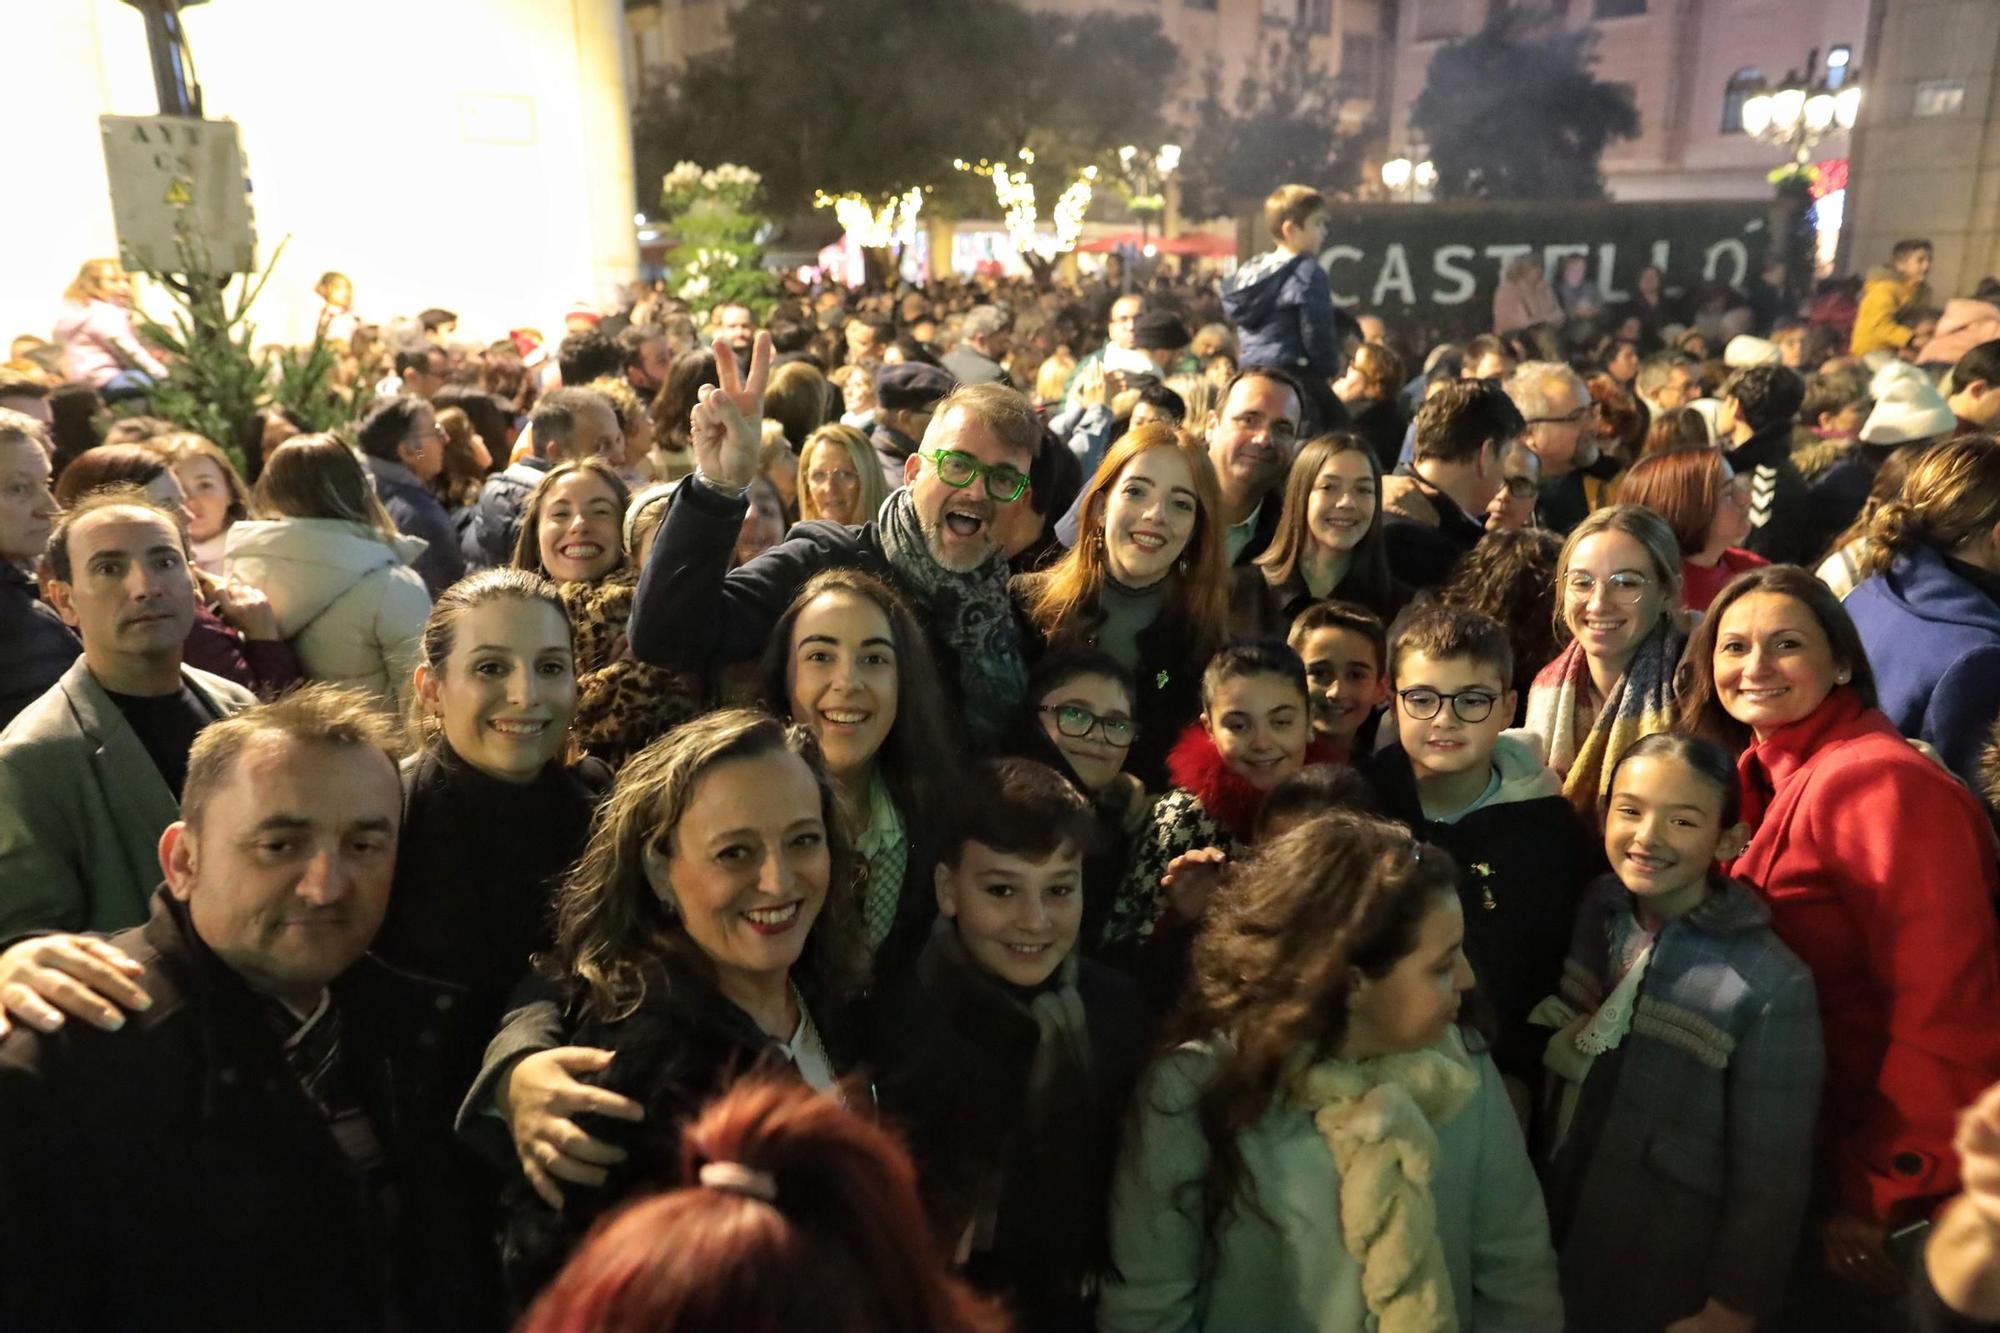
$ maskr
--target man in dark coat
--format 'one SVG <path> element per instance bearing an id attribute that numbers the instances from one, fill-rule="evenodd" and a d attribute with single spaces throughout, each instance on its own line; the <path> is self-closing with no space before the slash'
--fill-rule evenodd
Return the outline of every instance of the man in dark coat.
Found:
<path id="1" fill-rule="evenodd" d="M 1773 563 L 1799 563 L 1819 558 L 1820 553 L 1809 549 L 1809 492 L 1791 454 L 1791 432 L 1804 396 L 1804 383 L 1796 373 L 1780 365 L 1765 364 L 1739 370 L 1722 385 L 1717 426 L 1727 458 L 1736 477 L 1750 477 L 1752 532 L 1743 546 Z"/>
<path id="2" fill-rule="evenodd" d="M 208 728 L 191 755 L 183 816 L 160 841 L 164 882 L 145 924 L 110 939 L 144 969 L 136 979 L 152 1002 L 115 1032 L 77 1021 L 43 1033 L 17 1027 L 0 1045 L 0 1327 L 85 1333 L 131 1330 L 474 1328 L 493 1317 L 494 1301 L 433 1238 L 454 1209 L 408 1136 L 413 1112 L 434 1102 L 436 1025 L 458 1000 L 451 990 L 387 968 L 364 956 L 388 901 L 402 797 L 387 724 L 353 693 L 315 686 Z"/>
<path id="3" fill-rule="evenodd" d="M 527 499 L 546 472 L 559 462 L 602 455 L 622 461 L 623 439 L 614 404 L 603 394 L 587 388 L 567 387 L 550 392 L 538 402 L 528 424 L 530 451 L 517 462 L 488 477 L 459 541 L 467 569 L 505 567 L 511 560 Z"/>
<path id="4" fill-rule="evenodd" d="M 80 642 L 54 610 L 41 600 L 27 568 L 43 555 L 58 509 L 50 489 L 50 447 L 45 425 L 27 415 L 0 408 L 0 728 L 58 681 L 82 650 Z"/>
<path id="5" fill-rule="evenodd" d="M 442 469 L 444 437 L 430 403 L 407 393 L 383 401 L 373 408 L 357 430 L 357 440 L 367 460 L 379 499 L 403 534 L 424 540 L 426 548 L 412 563 L 434 599 L 467 571 L 451 519 L 429 486 Z"/>
<path id="6" fill-rule="evenodd" d="M 1026 505 L 1030 471 L 1043 436 L 1039 418 L 1025 396 L 1004 385 L 963 386 L 942 402 L 920 449 L 906 460 L 902 483 L 871 522 L 856 527 L 817 521 L 796 526 L 785 541 L 737 568 L 729 568 L 746 507 L 745 492 L 758 475 L 761 404 L 771 356 L 768 336 L 759 337 L 747 382 L 726 344 L 716 344 L 720 388 L 705 389 L 690 431 L 698 470 L 683 484 L 656 538 L 640 580 L 629 628 L 629 647 L 640 660 L 681 670 L 701 670 L 759 656 L 791 599 L 813 574 L 832 567 L 860 567 L 885 579 L 908 599 L 927 629 L 944 687 L 975 743 L 997 742 L 1026 698 L 1026 664 L 1022 637 L 1007 590 L 1008 566 L 999 526 L 1004 506 Z"/>
<path id="7" fill-rule="evenodd" d="M 951 392 L 956 383 L 948 371 L 920 360 L 884 365 L 877 372 L 875 382 L 877 406 L 870 440 L 882 469 L 887 489 L 892 491 L 902 485 L 906 462 L 916 451 L 938 402 Z"/>

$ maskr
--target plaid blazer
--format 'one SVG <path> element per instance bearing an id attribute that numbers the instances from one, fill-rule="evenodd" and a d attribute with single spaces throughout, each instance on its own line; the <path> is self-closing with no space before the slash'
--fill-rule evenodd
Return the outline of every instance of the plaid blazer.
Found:
<path id="1" fill-rule="evenodd" d="M 1600 1333 L 1650 1329 L 1696 1312 L 1712 1297 L 1750 1315 L 1767 1315 L 1780 1304 L 1810 1191 L 1815 1129 L 1824 1058 L 1813 978 L 1770 929 L 1768 908 L 1745 885 L 1727 880 L 1720 892 L 1658 933 L 1625 1040 L 1591 1066 L 1569 1136 L 1546 1166 L 1570 1326 Z M 1608 874 L 1584 893 L 1560 997 L 1579 1012 L 1595 1012 L 1615 982 L 1610 954 L 1617 919 L 1632 912 L 1628 893 Z"/>

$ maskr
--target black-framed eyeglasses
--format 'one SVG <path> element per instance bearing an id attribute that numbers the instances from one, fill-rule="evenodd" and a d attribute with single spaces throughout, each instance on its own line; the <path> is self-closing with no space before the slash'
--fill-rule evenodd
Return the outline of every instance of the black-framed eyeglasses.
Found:
<path id="1" fill-rule="evenodd" d="M 1593 404 L 1586 403 L 1566 415 L 1526 418 L 1527 425 L 1544 424 L 1579 424 L 1593 411 Z"/>
<path id="2" fill-rule="evenodd" d="M 1490 716 L 1498 696 L 1486 690 L 1472 690 L 1444 693 L 1425 687 L 1416 687 L 1411 689 L 1395 691 L 1404 711 L 1415 720 L 1433 719 L 1448 702 L 1458 720 L 1468 723 L 1482 722 Z"/>
<path id="3" fill-rule="evenodd" d="M 1615 604 L 1625 606 L 1636 605 L 1642 598 L 1646 588 L 1654 580 L 1641 574 L 1622 572 L 1612 575 L 1604 581 L 1608 598 Z M 1586 601 L 1593 595 L 1599 581 L 1587 572 L 1573 571 L 1564 576 L 1563 583 L 1567 595 L 1575 600 Z"/>
<path id="4" fill-rule="evenodd" d="M 1137 725 L 1133 718 L 1120 714 L 1098 715 L 1080 705 L 1039 705 L 1038 712 L 1055 716 L 1057 729 L 1062 735 L 1075 739 L 1087 738 L 1093 731 L 1101 729 L 1106 742 L 1115 747 L 1128 747 L 1136 737 Z"/>
<path id="5" fill-rule="evenodd" d="M 967 454 L 947 449 L 938 449 L 922 455 L 932 461 L 941 481 L 956 489 L 965 489 L 983 476 L 988 495 L 998 503 L 1012 503 L 1025 493 L 1031 483 L 1028 475 L 1006 464 L 988 465 Z"/>

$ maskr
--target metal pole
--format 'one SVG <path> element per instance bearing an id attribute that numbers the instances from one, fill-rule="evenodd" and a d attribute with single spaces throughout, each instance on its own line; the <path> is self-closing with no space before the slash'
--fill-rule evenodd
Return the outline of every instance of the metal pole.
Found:
<path id="1" fill-rule="evenodd" d="M 202 112 L 199 87 L 190 81 L 185 61 L 186 40 L 180 17 L 181 0 L 125 0 L 141 11 L 144 19 L 160 115 L 199 118 Z"/>

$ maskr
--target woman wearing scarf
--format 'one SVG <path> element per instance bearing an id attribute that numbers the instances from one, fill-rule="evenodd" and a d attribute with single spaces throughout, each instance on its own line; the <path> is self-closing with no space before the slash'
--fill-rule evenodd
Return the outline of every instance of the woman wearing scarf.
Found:
<path id="1" fill-rule="evenodd" d="M 1369 1326 L 1400 1333 L 1497 1328 L 1553 1332 L 1563 1325 L 1546 1216 L 1515 1118 L 1491 1059 L 1456 1026 L 1461 995 L 1473 985 L 1452 859 L 1384 820 L 1335 812 L 1293 829 L 1260 853 L 1217 899 L 1195 953 L 1195 987 L 1173 1033 L 1182 1042 L 1148 1071 L 1112 1188 L 1112 1260 L 1118 1276 L 1099 1303 L 1099 1327 L 1107 1333 L 1159 1329 L 1257 1329 L 1266 1333 L 1349 1333 Z"/>
<path id="2" fill-rule="evenodd" d="M 1525 729 L 1537 733 L 1546 746 L 1548 763 L 1563 780 L 1563 792 L 1580 811 L 1594 820 L 1617 758 L 1638 738 L 1673 727 L 1673 677 L 1687 638 L 1677 618 L 1681 576 L 1681 553 L 1671 528 L 1658 514 L 1636 505 L 1622 504 L 1593 512 L 1569 535 L 1559 559 L 1557 573 L 1559 623 L 1572 639 L 1556 659 L 1537 673 L 1529 694 Z"/>
<path id="3" fill-rule="evenodd" d="M 1084 854 L 1096 834 L 1096 820 L 1086 800 L 1051 767 L 1010 758 L 976 766 L 955 791 L 946 854 L 932 872 L 940 914 L 913 971 L 888 983 L 870 1007 L 884 1115 L 906 1126 L 927 1208 L 944 1252 L 958 1255 L 974 1284 L 1008 1298 L 1024 1333 L 1090 1329 L 1095 1296 L 1109 1265 L 1105 1219 L 1118 1125 L 1146 1053 L 1149 1025 L 1135 984 L 1075 952 L 1084 908 Z"/>
<path id="4" fill-rule="evenodd" d="M 1003 507 L 1028 503 L 1029 471 L 1041 442 L 1042 427 L 1029 399 L 1005 385 L 964 386 L 940 403 L 920 450 L 906 461 L 903 484 L 870 522 L 857 527 L 830 523 L 800 524 L 782 543 L 734 569 L 730 568 L 751 485 L 759 476 L 760 418 L 771 353 L 768 335 L 759 334 L 747 380 L 727 344 L 717 340 L 720 385 L 704 387 L 690 424 L 698 470 L 678 491 L 643 569 L 630 625 L 630 647 L 639 660 L 698 672 L 759 657 L 777 620 L 809 577 L 829 567 L 858 567 L 888 582 L 911 603 L 925 627 L 940 678 L 970 741 L 984 748 L 1000 741 L 1025 696 L 1027 671 L 1022 634 L 1008 592 L 1009 569 L 996 531 Z"/>

